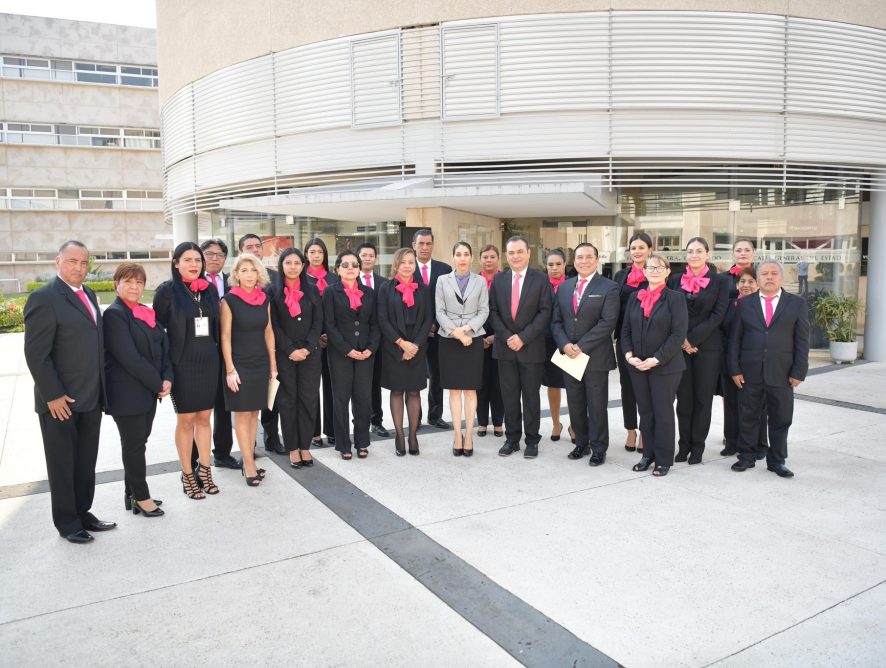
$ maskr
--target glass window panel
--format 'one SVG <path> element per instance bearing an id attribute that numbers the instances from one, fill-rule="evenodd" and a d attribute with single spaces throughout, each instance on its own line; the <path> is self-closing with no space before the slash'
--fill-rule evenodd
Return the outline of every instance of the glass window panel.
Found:
<path id="1" fill-rule="evenodd" d="M 145 250 L 139 250 L 135 251 L 130 251 L 130 259 L 136 260 L 137 259 L 149 259 L 149 252 Z"/>
<path id="2" fill-rule="evenodd" d="M 145 191 L 135 190 L 127 190 L 126 193 L 127 198 L 131 199 L 138 198 L 145 198 L 146 196 Z"/>
<path id="3" fill-rule="evenodd" d="M 3 76 L 10 77 L 14 77 L 18 78 L 23 76 L 22 70 L 16 67 L 5 66 L 2 70 Z"/>
<path id="4" fill-rule="evenodd" d="M 151 80 L 147 78 L 132 76 L 121 76 L 121 84 L 124 85 L 134 86 L 149 87 L 153 85 Z"/>
<path id="5" fill-rule="evenodd" d="M 116 128 L 99 128 L 99 134 L 110 136 L 120 136 L 120 130 Z"/>
<path id="6" fill-rule="evenodd" d="M 110 259 L 120 260 L 125 259 L 127 254 L 126 251 L 112 251 L 108 254 Z"/>
<path id="7" fill-rule="evenodd" d="M 115 65 L 96 64 L 95 68 L 97 72 L 108 72 L 117 73 L 117 66 Z"/>
<path id="8" fill-rule="evenodd" d="M 81 198 L 99 198 L 103 195 L 100 190 L 81 190 Z"/>
<path id="9" fill-rule="evenodd" d="M 70 125 L 56 125 L 56 133 L 63 135 L 76 135 L 77 131 L 76 126 Z"/>
<path id="10" fill-rule="evenodd" d="M 23 135 L 20 133 L 7 133 L 6 140 L 9 143 L 23 143 Z"/>
<path id="11" fill-rule="evenodd" d="M 126 74 L 142 74 L 142 68 L 138 67 L 125 66 L 121 66 L 120 71 Z"/>
<path id="12" fill-rule="evenodd" d="M 90 63 L 81 63 L 77 62 L 79 63 L 75 63 L 75 69 L 79 71 L 95 71 L 95 65 Z"/>
<path id="13" fill-rule="evenodd" d="M 123 191 L 119 190 L 102 190 L 102 196 L 106 198 L 123 198 Z"/>
<path id="14" fill-rule="evenodd" d="M 145 136 L 145 130 L 129 129 L 128 128 L 123 130 L 124 135 L 126 136 L 141 137 Z"/>
<path id="15" fill-rule="evenodd" d="M 49 60 L 33 59 L 27 59 L 27 65 L 30 67 L 49 68 Z"/>
<path id="16" fill-rule="evenodd" d="M 31 132 L 39 132 L 52 133 L 52 125 L 35 124 L 31 124 Z"/>
<path id="17" fill-rule="evenodd" d="M 21 132 L 23 131 L 25 132 L 30 130 L 30 124 L 16 123 L 9 123 L 7 128 L 11 131 Z"/>
<path id="18" fill-rule="evenodd" d="M 52 66 L 55 70 L 64 71 L 71 71 L 73 66 L 72 61 L 56 60 L 52 60 Z"/>
<path id="19" fill-rule="evenodd" d="M 57 143 L 56 137 L 51 134 L 29 133 L 24 133 L 22 143 L 49 145 L 53 145 Z"/>
<path id="20" fill-rule="evenodd" d="M 170 253 L 167 251 L 150 251 L 150 259 L 166 259 L 170 258 Z"/>
<path id="21" fill-rule="evenodd" d="M 162 198 L 162 191 L 147 191 L 146 197 L 151 198 L 158 198 L 156 199 Z"/>
<path id="22" fill-rule="evenodd" d="M 3 58 L 3 63 L 7 65 L 25 65 L 25 59 L 16 57 L 7 57 L 9 56 Z"/>
<path id="23" fill-rule="evenodd" d="M 54 71 L 53 74 L 55 80 L 62 81 L 75 81 L 75 76 L 73 72 L 58 71 Z"/>
<path id="24" fill-rule="evenodd" d="M 11 196 L 16 197 L 33 197 L 33 190 L 29 189 L 13 188 L 11 191 Z"/>
<path id="25" fill-rule="evenodd" d="M 93 127 L 83 126 L 79 126 L 79 133 L 85 135 L 98 134 L 98 129 Z"/>
<path id="26" fill-rule="evenodd" d="M 52 198 L 56 197 L 56 189 L 34 189 L 34 197 Z"/>
<path id="27" fill-rule="evenodd" d="M 58 189 L 58 199 L 79 199 L 79 190 L 75 189 Z"/>
<path id="28" fill-rule="evenodd" d="M 32 68 L 28 67 L 23 70 L 25 78 L 36 79 L 43 79 L 48 80 L 52 78 L 52 73 L 49 69 L 36 68 Z"/>
<path id="29" fill-rule="evenodd" d="M 82 72 L 77 74 L 77 81 L 83 82 L 113 84 L 117 83 L 117 78 L 115 74 L 82 73 Z"/>

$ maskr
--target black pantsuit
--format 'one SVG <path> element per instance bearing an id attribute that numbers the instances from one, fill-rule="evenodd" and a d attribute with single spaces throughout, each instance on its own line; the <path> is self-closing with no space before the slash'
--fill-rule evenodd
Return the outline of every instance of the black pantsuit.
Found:
<path id="1" fill-rule="evenodd" d="M 619 318 L 615 329 L 616 351 L 616 360 L 619 374 L 623 421 L 623 425 L 626 430 L 636 430 L 638 426 L 638 411 L 629 366 L 625 359 L 620 340 L 624 318 L 630 298 L 636 300 L 636 292 L 649 286 L 645 278 L 637 287 L 630 285 L 627 281 L 633 265 L 629 265 L 615 274 L 614 280 L 618 286 L 620 297 L 620 307 Z"/>
<path id="2" fill-rule="evenodd" d="M 570 422 L 576 435 L 576 446 L 583 448 L 590 447 L 594 454 L 606 454 L 609 444 L 608 407 L 608 373 L 616 366 L 613 351 L 612 336 L 619 317 L 620 303 L 618 287 L 616 283 L 595 273 L 587 279 L 571 278 L 560 284 L 554 299 L 551 332 L 557 347 L 562 353 L 566 345 L 575 344 L 590 358 L 582 379 L 578 380 L 564 372 Z M 579 280 L 587 280 L 576 310 L 573 303 Z"/>
<path id="3" fill-rule="evenodd" d="M 693 294 L 681 288 L 681 274 L 671 276 L 667 286 L 685 296 L 689 318 L 689 323 L 686 338 L 698 351 L 692 354 L 683 353 L 686 368 L 677 391 L 677 412 L 679 427 L 679 450 L 682 457 L 690 456 L 690 463 L 700 463 L 710 428 L 713 397 L 721 367 L 722 339 L 720 326 L 725 315 L 729 300 L 730 281 L 717 272 L 713 265 L 708 265 L 708 284 Z"/>
<path id="4" fill-rule="evenodd" d="M 793 389 L 789 385 L 779 386 L 767 386 L 762 383 L 747 383 L 739 392 L 739 436 L 736 446 L 740 457 L 749 460 L 756 457 L 761 450 L 760 441 L 761 434 L 765 438 L 768 424 L 769 447 L 765 450 L 767 463 L 771 465 L 784 464 L 787 457 L 787 438 L 789 429 L 792 423 L 794 395 Z M 745 438 L 745 435 L 753 435 L 757 438 Z"/>
<path id="5" fill-rule="evenodd" d="M 319 293 L 314 285 L 308 281 L 302 280 L 299 287 L 302 294 L 299 304 L 301 312 L 293 317 L 285 303 L 285 286 L 277 286 L 270 291 L 271 303 L 271 320 L 274 331 L 279 387 L 276 404 L 279 412 L 284 447 L 290 452 L 302 449 L 307 450 L 314 435 L 315 421 L 319 411 L 319 393 L 322 363 L 319 340 L 323 327 L 323 312 Z M 289 357 L 293 352 L 302 349 L 307 349 L 310 354 L 304 361 L 294 362 Z"/>
<path id="6" fill-rule="evenodd" d="M 495 275 L 489 294 L 490 317 L 495 334 L 493 357 L 499 363 L 499 377 L 504 409 L 506 441 L 516 446 L 525 431 L 526 446 L 537 446 L 540 440 L 540 387 L 544 371 L 545 353 L 545 333 L 550 323 L 552 290 L 546 275 L 533 269 L 524 269 L 516 317 L 511 312 L 511 295 L 515 276 L 510 269 Z M 507 340 L 514 334 L 518 335 L 524 346 L 516 352 L 508 347 Z"/>
<path id="7" fill-rule="evenodd" d="M 334 418 L 332 381 L 328 359 L 328 348 L 322 348 L 320 353 L 321 361 L 321 379 L 322 405 L 315 418 L 314 436 L 320 436 L 324 434 L 330 438 L 334 438 Z M 329 271 L 325 277 L 328 286 L 320 294 L 321 300 L 327 288 L 338 282 L 338 276 Z M 310 282 L 316 289 L 317 279 L 307 274 L 307 269 L 303 274 L 305 282 Z M 325 334 L 325 324 L 323 332 Z"/>
<path id="8" fill-rule="evenodd" d="M 105 404 L 104 349 L 102 315 L 94 294 L 89 288 L 81 287 L 92 308 L 88 310 L 74 290 L 59 277 L 30 295 L 24 310 L 25 332 L 24 351 L 27 364 L 34 381 L 35 410 L 38 414 L 43 438 L 52 507 L 53 523 L 63 537 L 82 530 L 85 522 L 90 524 L 95 518 L 89 513 L 94 498 L 95 470 L 102 413 Z M 68 405 L 73 414 L 66 420 L 57 420 L 50 414 L 48 403 L 66 395 L 76 400 Z"/>
<path id="9" fill-rule="evenodd" d="M 640 429 L 644 444 L 643 457 L 652 459 L 658 466 L 670 467 L 674 461 L 674 445 L 675 423 L 673 406 L 676 392 L 685 368 L 685 363 L 681 348 L 686 336 L 688 325 L 688 316 L 685 298 L 679 292 L 663 288 L 661 294 L 647 318 L 644 314 L 642 304 L 636 296 L 628 300 L 622 331 L 622 348 L 643 360 L 655 357 L 659 364 L 648 371 L 640 371 L 631 365 L 630 372 L 640 415 Z"/>
<path id="10" fill-rule="evenodd" d="M 156 402 L 147 413 L 135 415 L 117 415 L 113 416 L 119 432 L 121 441 L 121 451 L 124 470 L 124 490 L 127 495 L 137 500 L 145 500 L 151 498 L 146 479 L 146 463 L 145 459 L 146 445 L 151 433 L 156 411 Z"/>
<path id="11" fill-rule="evenodd" d="M 477 422 L 480 427 L 488 427 L 490 418 L 495 427 L 502 426 L 504 413 L 497 362 L 493 359 L 491 346 L 484 350 L 483 373 L 483 383 L 477 393 Z M 489 335 L 488 322 L 486 328 Z"/>
<path id="12" fill-rule="evenodd" d="M 336 449 L 340 452 L 350 452 L 352 448 L 348 420 L 350 403 L 353 412 L 354 446 L 359 449 L 368 448 L 371 407 L 371 385 L 374 362 L 371 355 L 367 360 L 354 360 L 346 356 L 351 350 L 370 351 L 375 355 L 379 345 L 380 333 L 377 325 L 375 293 L 357 281 L 356 286 L 362 291 L 362 303 L 358 310 L 351 309 L 343 285 L 340 281 L 327 287 L 322 298 L 325 325 L 329 344 L 327 349 L 332 382 Z"/>

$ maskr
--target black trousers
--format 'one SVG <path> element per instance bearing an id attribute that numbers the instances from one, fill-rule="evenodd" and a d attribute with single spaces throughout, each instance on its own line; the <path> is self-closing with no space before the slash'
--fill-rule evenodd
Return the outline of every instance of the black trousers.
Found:
<path id="1" fill-rule="evenodd" d="M 359 449 L 366 448 L 370 445 L 371 384 L 373 369 L 372 359 L 360 361 L 353 360 L 347 357 L 331 353 L 329 357 L 329 367 L 333 378 L 332 385 L 334 412 L 336 449 L 340 452 L 352 452 L 351 432 L 348 422 L 348 415 L 353 411 L 353 446 Z"/>
<path id="2" fill-rule="evenodd" d="M 492 358 L 492 347 L 484 349 L 483 383 L 477 393 L 477 422 L 479 427 L 488 427 L 489 423 L 490 413 L 493 426 L 502 426 L 504 413 L 498 370 L 498 362 Z"/>
<path id="3" fill-rule="evenodd" d="M 65 536 L 83 529 L 83 523 L 94 518 L 89 512 L 94 499 L 95 485 L 95 472 L 102 415 L 102 410 L 98 407 L 90 411 L 74 412 L 68 420 L 56 420 L 49 412 L 38 414 L 43 441 L 50 490 L 53 522 L 60 535 Z"/>
<path id="4" fill-rule="evenodd" d="M 382 406 L 381 379 L 381 371 L 382 357 L 380 349 L 369 359 L 375 359 L 374 364 L 372 382 L 371 415 L 371 425 L 381 426 L 384 414 Z"/>
<path id="5" fill-rule="evenodd" d="M 787 457 L 787 436 L 792 423 L 794 396 L 793 388 L 786 382 L 784 387 L 778 387 L 756 383 L 746 383 L 738 393 L 739 399 L 739 436 L 737 447 L 740 459 L 754 461 L 757 452 L 760 429 L 768 424 L 769 447 L 766 458 L 769 465 L 783 465 Z"/>
<path id="6" fill-rule="evenodd" d="M 278 423 L 279 425 L 279 409 L 276 398 L 273 409 L 263 408 L 260 413 L 260 421 L 264 434 L 264 440 L 266 444 L 269 439 L 273 439 L 275 436 L 279 438 Z"/>
<path id="7" fill-rule="evenodd" d="M 619 373 L 623 419 L 623 425 L 626 430 L 636 430 L 638 427 L 638 410 L 629 368 L 619 341 L 616 344 L 616 351 L 617 365 Z"/>
<path id="8" fill-rule="evenodd" d="M 518 444 L 524 431 L 526 445 L 537 445 L 540 441 L 540 388 L 544 370 L 544 362 L 534 363 L 526 363 L 515 360 L 498 360 L 499 378 L 504 410 L 505 434 L 507 442 Z"/>
<path id="9" fill-rule="evenodd" d="M 683 353 L 686 365 L 677 392 L 677 414 L 679 426 L 679 447 L 681 452 L 704 452 L 705 442 L 710 429 L 713 398 L 720 372 L 722 354 L 720 350 L 701 350 L 691 355 Z"/>
<path id="10" fill-rule="evenodd" d="M 307 450 L 314 435 L 315 422 L 319 411 L 319 396 L 322 362 L 320 354 L 315 353 L 302 362 L 294 363 L 288 360 L 278 365 L 278 379 L 280 383 L 276 403 L 279 414 L 282 431 L 283 443 L 287 451 L 303 449 Z"/>
<path id="11" fill-rule="evenodd" d="M 113 416 L 119 432 L 121 441 L 121 452 L 124 470 L 124 487 L 126 494 L 137 500 L 142 501 L 151 498 L 146 478 L 146 464 L 145 460 L 146 444 L 152 431 L 152 427 L 156 412 L 156 401 L 150 411 L 146 413 L 132 416 Z"/>
<path id="12" fill-rule="evenodd" d="M 428 339 L 427 357 L 428 375 L 428 421 L 435 421 L 442 418 L 443 410 L 443 390 L 440 377 L 438 349 L 438 339 L 436 335 Z"/>
<path id="13" fill-rule="evenodd" d="M 609 445 L 608 406 L 608 371 L 587 370 L 580 382 L 564 372 L 570 422 L 576 435 L 576 445 L 581 446 L 589 445 L 594 454 L 606 453 Z"/>
<path id="14" fill-rule="evenodd" d="M 736 450 L 739 437 L 739 391 L 731 377 L 726 372 L 721 375 L 721 382 L 723 391 L 724 411 L 724 438 L 726 446 Z M 758 453 L 765 453 L 768 446 L 767 427 L 767 417 L 764 405 L 757 445 Z"/>
<path id="15" fill-rule="evenodd" d="M 659 375 L 641 371 L 632 368 L 630 372 L 640 416 L 639 426 L 643 439 L 644 450 L 643 457 L 651 457 L 658 466 L 673 466 L 675 451 L 675 429 L 674 402 L 678 387 L 681 382 L 681 373 L 675 373 Z"/>
<path id="16" fill-rule="evenodd" d="M 322 401 L 322 408 L 318 411 L 315 419 L 314 436 L 319 436 L 324 434 L 328 437 L 335 437 L 334 424 L 334 405 L 332 383 L 327 349 L 323 348 L 321 354 Z"/>

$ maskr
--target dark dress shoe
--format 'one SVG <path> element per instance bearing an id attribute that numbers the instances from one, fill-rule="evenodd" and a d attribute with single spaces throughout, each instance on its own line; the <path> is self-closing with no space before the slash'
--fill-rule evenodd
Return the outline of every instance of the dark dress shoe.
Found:
<path id="1" fill-rule="evenodd" d="M 84 521 L 83 524 L 85 529 L 91 531 L 98 532 L 111 530 L 117 527 L 116 522 L 107 522 L 96 519 L 91 521 Z"/>
<path id="2" fill-rule="evenodd" d="M 328 435 L 326 440 L 328 445 L 329 446 L 333 447 L 336 445 L 336 441 L 334 437 L 330 437 Z"/>
<path id="3" fill-rule="evenodd" d="M 632 471 L 638 472 L 642 472 L 648 470 L 650 466 L 655 462 L 651 457 L 647 457 L 643 456 L 639 462 L 632 467 Z"/>
<path id="4" fill-rule="evenodd" d="M 232 456 L 230 455 L 213 456 L 213 465 L 218 468 L 240 469 L 240 461 Z"/>
<path id="5" fill-rule="evenodd" d="M 388 431 L 383 426 L 379 424 L 380 425 L 372 425 L 371 431 L 377 435 L 382 438 L 388 438 L 390 435 Z"/>
<path id="6" fill-rule="evenodd" d="M 732 470 L 738 472 L 743 472 L 750 468 L 755 468 L 755 462 L 741 459 L 734 463 L 731 467 Z"/>
<path id="7" fill-rule="evenodd" d="M 590 458 L 589 465 L 594 467 L 602 465 L 605 461 L 606 455 L 605 453 L 594 453 Z"/>
<path id="8" fill-rule="evenodd" d="M 675 462 L 686 462 L 688 458 L 689 454 L 689 450 L 679 449 L 674 459 Z"/>
<path id="9" fill-rule="evenodd" d="M 498 452 L 499 456 L 509 456 L 514 453 L 520 450 L 519 444 L 506 441 L 503 445 Z"/>
<path id="10" fill-rule="evenodd" d="M 436 427 L 440 429 L 449 429 L 451 425 L 441 418 L 439 418 L 435 420 L 428 420 L 428 424 L 432 426 Z"/>
<path id="11" fill-rule="evenodd" d="M 524 458 L 529 459 L 538 457 L 538 445 L 536 444 L 531 445 L 527 444 L 525 448 L 524 454 Z"/>
<path id="12" fill-rule="evenodd" d="M 794 473 L 784 465 L 780 464 L 781 465 L 767 465 L 767 470 L 776 473 L 779 477 L 788 478 L 794 477 Z"/>
<path id="13" fill-rule="evenodd" d="M 702 463 L 703 450 L 692 449 L 688 457 L 688 464 L 693 465 Z"/>
<path id="14" fill-rule="evenodd" d="M 322 448 L 331 447 L 332 444 L 324 443 L 323 438 L 317 439 L 312 439 L 310 445 L 311 448 Z"/>
<path id="15" fill-rule="evenodd" d="M 566 456 L 569 458 L 575 460 L 580 459 L 586 455 L 590 452 L 590 445 L 578 445 Z"/>
<path id="16" fill-rule="evenodd" d="M 738 452 L 732 447 L 728 446 L 719 452 L 720 456 L 735 456 Z"/>
<path id="17" fill-rule="evenodd" d="M 81 530 L 74 532 L 63 537 L 68 541 L 72 543 L 80 544 L 92 542 L 95 538 L 85 530 L 81 529 Z"/>

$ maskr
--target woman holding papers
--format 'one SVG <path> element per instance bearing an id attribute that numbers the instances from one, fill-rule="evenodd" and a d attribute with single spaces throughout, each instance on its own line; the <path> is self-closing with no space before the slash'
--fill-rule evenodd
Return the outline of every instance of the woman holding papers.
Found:
<path id="1" fill-rule="evenodd" d="M 624 318 L 621 338 L 624 358 L 628 364 L 640 415 L 640 430 L 643 436 L 644 450 L 640 462 L 633 467 L 633 471 L 645 471 L 655 462 L 654 476 L 665 476 L 674 462 L 675 436 L 674 399 L 686 365 L 681 350 L 688 327 L 688 313 L 685 300 L 680 293 L 664 286 L 670 272 L 669 261 L 662 255 L 652 254 L 647 258 L 644 270 L 649 286 L 637 292 L 634 299 L 629 300 Z"/>
<path id="2" fill-rule="evenodd" d="M 458 241 L 453 248 L 453 273 L 442 276 L 437 281 L 435 298 L 436 318 L 438 325 L 440 370 L 442 387 L 449 390 L 451 415 L 455 435 L 453 445 L 453 456 L 471 456 L 473 452 L 473 422 L 476 414 L 477 392 L 483 382 L 484 336 L 485 332 L 484 326 L 489 314 L 489 297 L 485 279 L 469 271 L 473 259 L 471 246 L 466 241 Z M 465 419 L 465 432 L 461 431 L 462 411 Z"/>
<path id="3" fill-rule="evenodd" d="M 291 468 L 313 467 L 313 459 L 309 450 L 319 408 L 319 397 L 321 374 L 321 356 L 319 342 L 323 327 L 323 315 L 319 292 L 312 282 L 305 279 L 306 258 L 298 248 L 287 248 L 281 253 L 278 263 L 280 283 L 271 289 L 271 319 L 275 337 L 278 378 L 280 385 L 277 398 L 284 445 L 289 454 Z"/>
<path id="4" fill-rule="evenodd" d="M 268 272 L 256 256 L 246 253 L 237 256 L 229 278 L 231 288 L 221 300 L 221 345 L 225 368 L 225 408 L 234 413 L 235 431 L 242 458 L 241 473 L 250 487 L 257 487 L 264 478 L 265 470 L 256 468 L 254 454 L 259 412 L 267 406 L 269 380 L 277 377 L 274 334 L 270 318 L 270 306 L 263 288 L 269 284 Z"/>
<path id="5" fill-rule="evenodd" d="M 581 243 L 574 250 L 574 265 L 579 275 L 565 281 L 559 287 L 554 298 L 551 330 L 558 350 L 570 360 L 585 360 L 585 369 L 576 369 L 570 364 L 563 365 L 573 373 L 564 373 L 570 421 L 575 433 L 576 446 L 568 457 L 576 460 L 591 452 L 590 466 L 598 466 L 604 463 L 609 443 L 608 414 L 608 372 L 616 367 L 612 341 L 612 335 L 619 317 L 620 304 L 619 291 L 616 283 L 596 273 L 599 257 L 597 248 L 590 243 Z"/>

